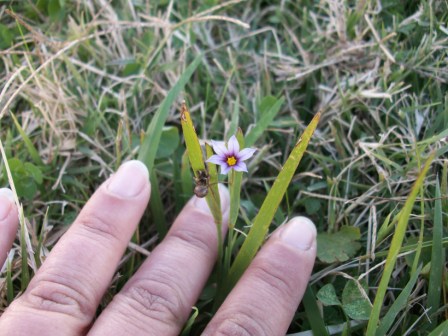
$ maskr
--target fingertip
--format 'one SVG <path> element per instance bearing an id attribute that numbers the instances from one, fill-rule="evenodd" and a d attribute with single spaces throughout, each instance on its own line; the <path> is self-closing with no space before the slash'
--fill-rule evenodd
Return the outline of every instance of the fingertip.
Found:
<path id="1" fill-rule="evenodd" d="M 7 224 L 11 225 L 8 220 L 11 215 L 13 211 L 17 212 L 17 209 L 14 202 L 14 195 L 11 189 L 7 188 L 1 188 L 0 191 L 0 222 L 8 222 Z"/>
<path id="2" fill-rule="evenodd" d="M 302 251 L 307 251 L 311 249 L 315 244 L 317 235 L 317 231 L 315 225 L 310 219 L 306 217 L 299 216 L 293 218 L 285 225 L 278 229 L 278 232 L 276 232 L 276 236 L 279 240 L 293 248 Z"/>
<path id="3" fill-rule="evenodd" d="M 145 164 L 138 160 L 131 160 L 122 164 L 116 173 L 111 178 L 106 187 L 110 193 L 121 198 L 132 198 L 140 195 L 143 190 L 148 187 L 150 192 L 149 172 Z"/>

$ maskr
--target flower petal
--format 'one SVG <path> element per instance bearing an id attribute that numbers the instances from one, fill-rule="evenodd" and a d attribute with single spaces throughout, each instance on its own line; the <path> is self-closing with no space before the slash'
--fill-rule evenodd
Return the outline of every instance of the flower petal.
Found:
<path id="1" fill-rule="evenodd" d="M 230 170 L 233 167 L 231 167 L 225 163 L 222 166 L 221 164 L 221 169 L 220 174 L 226 175 Z"/>
<path id="2" fill-rule="evenodd" d="M 237 138 L 236 139 L 235 135 L 232 135 L 228 142 L 227 149 L 228 147 L 228 152 L 231 154 L 237 155 L 239 152 L 239 144 Z"/>
<path id="3" fill-rule="evenodd" d="M 208 159 L 205 161 L 208 162 L 220 165 L 227 165 L 225 161 L 225 157 L 224 157 L 220 155 L 213 155 Z"/>
<path id="4" fill-rule="evenodd" d="M 252 157 L 256 149 L 252 148 L 245 148 L 239 152 L 238 157 L 239 160 L 244 161 Z"/>
<path id="5" fill-rule="evenodd" d="M 240 161 L 235 165 L 231 167 L 236 171 L 241 172 L 248 172 L 247 167 L 245 163 L 241 161 Z"/>
<path id="6" fill-rule="evenodd" d="M 211 140 L 212 146 L 215 153 L 219 155 L 226 156 L 228 151 L 226 147 L 225 146 L 224 142 L 219 142 Z"/>

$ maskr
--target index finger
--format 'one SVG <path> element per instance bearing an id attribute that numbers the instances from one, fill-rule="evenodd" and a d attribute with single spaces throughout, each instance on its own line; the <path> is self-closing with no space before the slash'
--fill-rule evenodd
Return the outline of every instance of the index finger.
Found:
<path id="1" fill-rule="evenodd" d="M 145 209 L 150 194 L 149 175 L 145 165 L 137 161 L 130 161 L 121 166 L 118 172 L 114 175 L 99 188 L 85 206 L 76 220 L 51 252 L 48 258 L 30 283 L 24 294 L 11 305 L 0 318 L 0 335 L 79 335 L 85 333 L 91 323 L 100 300 L 108 286 L 117 265 Z"/>
<path id="2" fill-rule="evenodd" d="M 0 270 L 2 267 L 6 259 L 8 252 L 11 248 L 15 237 L 18 225 L 18 216 L 17 209 L 14 203 L 13 194 L 11 190 L 7 188 L 1 188 L 0 191 Z"/>

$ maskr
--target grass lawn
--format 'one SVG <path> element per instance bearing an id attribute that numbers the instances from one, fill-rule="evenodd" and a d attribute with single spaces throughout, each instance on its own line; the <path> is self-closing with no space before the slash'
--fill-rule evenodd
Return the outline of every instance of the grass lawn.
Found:
<path id="1" fill-rule="evenodd" d="M 200 140 L 227 140 L 241 128 L 247 144 L 259 149 L 242 181 L 240 210 L 227 256 L 234 259 L 264 199 L 301 134 L 317 112 L 322 112 L 321 119 L 270 227 L 270 232 L 296 214 L 311 217 L 318 229 L 318 257 L 308 290 L 288 332 L 293 335 L 329 334 L 362 335 L 447 335 L 448 303 L 448 277 L 445 255 L 448 244 L 448 2 L 444 0 L 423 1 L 385 0 L 217 1 L 77 0 L 0 1 L 0 138 L 3 148 L 0 163 L 0 186 L 8 186 L 7 166 L 11 172 L 24 215 L 9 264 L 0 275 L 0 314 L 23 289 L 98 185 L 124 161 L 139 157 L 151 163 L 152 200 L 102 303 L 103 308 L 144 260 L 146 250 L 151 250 L 193 192 L 193 180 L 185 150 L 180 117 L 181 102 L 185 98 Z M 196 305 L 199 313 L 192 321 L 191 335 L 199 335 L 210 318 L 215 294 L 215 273 Z M 180 85 L 191 62 L 198 62 L 184 86 Z M 141 149 L 155 138 L 159 148 Z M 156 115 L 160 117 L 155 129 L 150 124 Z"/>

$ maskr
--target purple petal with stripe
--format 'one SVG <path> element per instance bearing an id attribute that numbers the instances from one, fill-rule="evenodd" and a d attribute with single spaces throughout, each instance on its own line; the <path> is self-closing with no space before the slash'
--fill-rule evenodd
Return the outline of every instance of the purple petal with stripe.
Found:
<path id="1" fill-rule="evenodd" d="M 234 154 L 234 155 L 238 155 L 239 151 L 239 145 L 238 141 L 235 136 L 236 135 L 232 135 L 228 142 L 228 152 Z"/>
<path id="2" fill-rule="evenodd" d="M 238 153 L 238 159 L 242 161 L 244 161 L 252 157 L 256 150 L 257 149 L 250 148 L 246 148 L 242 150 Z"/>
<path id="3" fill-rule="evenodd" d="M 231 167 L 229 166 L 225 163 L 226 164 L 221 165 L 221 169 L 220 173 L 224 175 L 225 175 L 230 171 Z"/>
<path id="4" fill-rule="evenodd" d="M 240 160 L 237 164 L 232 167 L 235 171 L 242 172 L 248 172 L 247 167 L 245 163 L 241 161 Z"/>
<path id="5" fill-rule="evenodd" d="M 211 141 L 214 152 L 219 155 L 226 156 L 226 155 L 228 151 L 226 147 L 225 146 L 224 142 L 220 142 L 214 141 L 213 140 Z"/>
<path id="6" fill-rule="evenodd" d="M 208 159 L 205 161 L 208 162 L 220 165 L 226 164 L 225 159 L 225 157 L 220 155 L 213 155 Z"/>

